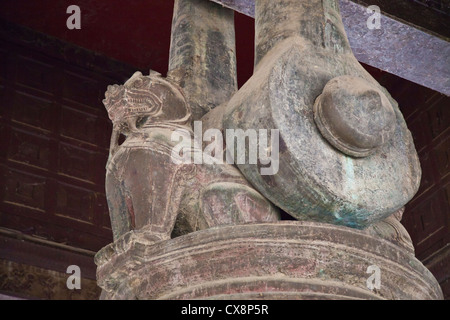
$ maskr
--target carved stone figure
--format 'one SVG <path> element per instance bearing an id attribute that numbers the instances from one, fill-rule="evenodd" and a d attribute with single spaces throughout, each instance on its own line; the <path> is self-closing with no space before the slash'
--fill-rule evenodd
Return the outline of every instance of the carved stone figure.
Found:
<path id="1" fill-rule="evenodd" d="M 110 156 L 107 164 L 106 191 L 113 231 L 115 239 L 132 230 L 143 233 L 150 243 L 168 239 L 174 236 L 219 225 L 275 221 L 279 220 L 278 210 L 249 185 L 237 169 L 230 165 L 205 164 L 199 165 L 192 163 L 176 163 L 172 156 L 173 148 L 179 141 L 172 141 L 173 131 L 190 132 L 190 109 L 182 92 L 177 85 L 155 73 L 145 77 L 138 71 L 122 86 L 109 86 L 104 103 L 113 122 L 113 131 L 110 150 Z M 203 152 L 195 147 L 184 151 L 192 158 L 195 153 Z M 119 146 L 118 141 L 120 134 L 126 135 L 125 141 Z"/>
<path id="2" fill-rule="evenodd" d="M 103 288 L 102 299 L 436 299 L 442 299 L 442 293 L 434 276 L 415 258 L 411 239 L 400 222 L 404 206 L 416 192 L 420 182 L 421 170 L 411 136 L 396 102 L 363 68 L 352 54 L 340 16 L 337 0 L 256 0 L 256 48 L 255 73 L 236 94 L 233 13 L 207 0 L 175 0 L 169 72 L 167 79 L 153 72 L 147 77 L 138 72 L 122 86 L 109 86 L 104 103 L 113 122 L 110 155 L 107 166 L 106 191 L 115 241 L 96 254 L 98 284 Z M 202 117 L 202 129 L 279 130 L 277 173 L 265 176 L 260 169 L 266 160 L 255 163 L 217 164 L 211 155 L 203 154 L 200 143 L 192 143 L 191 108 L 194 121 Z M 368 284 L 373 267 L 381 273 L 381 286 L 375 287 Z M 277 206 L 300 221 L 280 221 Z M 202 164 L 182 161 L 177 158 L 194 159 L 201 154 Z M 235 148 L 227 147 L 230 153 L 238 152 L 238 143 Z M 119 146 L 121 134 L 127 137 Z M 266 145 L 266 153 L 274 152 Z"/>

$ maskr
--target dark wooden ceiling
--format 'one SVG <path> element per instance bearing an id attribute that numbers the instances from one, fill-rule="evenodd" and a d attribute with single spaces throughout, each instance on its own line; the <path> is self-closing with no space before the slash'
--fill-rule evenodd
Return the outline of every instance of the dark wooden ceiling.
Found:
<path id="1" fill-rule="evenodd" d="M 66 20 L 71 15 L 66 13 L 67 6 L 74 4 L 74 1 L 64 0 L 59 1 L 49 0 L 1 0 L 0 5 L 0 17 L 6 20 L 35 30 L 129 64 L 139 70 L 146 70 L 153 69 L 163 74 L 167 73 L 173 5 L 173 0 L 129 1 L 114 0 L 102 1 L 79 0 L 75 3 L 81 8 L 81 30 L 69 30 L 66 26 Z M 254 24 L 253 19 L 240 14 L 236 14 L 236 28 L 239 77 L 239 83 L 243 84 L 251 75 L 253 71 L 253 50 Z"/>
<path id="2" fill-rule="evenodd" d="M 122 1 L 118 0 L 101 1 L 79 0 L 75 3 L 81 8 L 81 30 L 69 30 L 66 26 L 66 21 L 70 14 L 65 13 L 67 8 L 75 2 L 67 0 L 1 0 L 0 5 L 0 18 L 32 29 L 104 55 L 128 64 L 140 70 L 146 70 L 153 69 L 163 74 L 167 72 L 173 4 L 174 0 L 153 0 L 149 1 L 139 0 Z M 444 39 L 450 39 L 450 4 L 448 0 L 399 0 L 395 1 L 379 0 L 353 0 L 364 5 L 378 5 L 384 13 L 408 23 Z M 253 52 L 254 20 L 237 12 L 235 16 L 236 25 L 238 72 L 238 81 L 241 86 L 251 75 L 253 71 Z"/>

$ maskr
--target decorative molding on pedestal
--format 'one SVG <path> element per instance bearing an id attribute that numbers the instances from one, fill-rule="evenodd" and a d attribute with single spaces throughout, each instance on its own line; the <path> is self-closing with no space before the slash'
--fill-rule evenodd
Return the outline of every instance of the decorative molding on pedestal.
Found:
<path id="1" fill-rule="evenodd" d="M 312 222 L 279 222 L 267 224 L 252 224 L 218 227 L 191 233 L 187 235 L 153 244 L 148 244 L 134 231 L 129 232 L 114 243 L 101 250 L 96 256 L 98 284 L 104 289 L 102 298 L 107 299 L 442 299 L 441 289 L 431 273 L 409 252 L 387 241 L 355 229 Z M 366 272 L 371 265 L 380 268 L 380 287 L 372 291 L 366 286 L 371 273 Z"/>

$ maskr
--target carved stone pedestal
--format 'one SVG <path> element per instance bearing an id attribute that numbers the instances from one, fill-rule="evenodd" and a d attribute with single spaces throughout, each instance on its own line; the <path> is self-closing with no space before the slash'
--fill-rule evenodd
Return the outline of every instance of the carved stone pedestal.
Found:
<path id="1" fill-rule="evenodd" d="M 442 292 L 435 278 L 414 256 L 411 252 L 392 243 L 374 236 L 365 231 L 313 222 L 279 222 L 275 223 L 215 227 L 153 244 L 145 241 L 142 233 L 131 231 L 100 251 L 96 256 L 98 284 L 103 288 L 102 299 L 442 299 Z M 379 286 L 370 290 L 368 286 L 374 275 L 369 270 L 379 269 Z"/>

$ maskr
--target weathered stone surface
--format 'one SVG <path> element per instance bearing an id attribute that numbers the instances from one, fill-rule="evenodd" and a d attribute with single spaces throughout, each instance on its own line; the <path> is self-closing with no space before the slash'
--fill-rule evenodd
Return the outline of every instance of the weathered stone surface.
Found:
<path id="1" fill-rule="evenodd" d="M 385 218 L 402 207 L 414 196 L 419 186 L 421 174 L 420 166 L 411 135 L 395 100 L 365 71 L 352 54 L 339 14 L 337 1 L 305 1 L 283 0 L 278 1 L 258 0 L 256 4 L 256 70 L 251 79 L 235 94 L 227 105 L 220 106 L 226 110 L 213 110 L 218 115 L 223 114 L 223 129 L 280 129 L 279 151 L 280 155 L 279 170 L 276 175 L 260 175 L 260 165 L 238 164 L 239 169 L 255 188 L 276 205 L 298 219 L 320 221 L 360 228 L 364 228 Z M 314 119 L 314 106 L 318 97 L 328 95 L 323 90 L 339 80 L 349 78 L 357 85 L 364 83 L 366 92 L 377 93 L 382 116 L 377 118 L 367 107 L 368 114 L 362 116 L 359 101 L 347 93 L 345 100 L 356 105 L 347 107 L 347 114 L 340 116 L 341 123 L 351 116 L 360 118 L 347 121 L 368 129 L 360 131 L 356 146 L 367 131 L 372 136 L 359 146 L 369 146 L 370 152 L 364 153 L 362 158 L 356 158 L 340 151 L 323 136 Z M 392 130 L 393 114 L 396 119 Z"/>
<path id="2" fill-rule="evenodd" d="M 235 90 L 235 71 L 230 14 L 206 1 L 180 0 L 175 2 L 170 72 L 166 79 L 154 73 L 147 77 L 137 73 L 122 86 L 110 86 L 104 102 L 114 126 L 107 169 L 106 189 L 115 242 L 100 251 L 96 256 L 98 284 L 103 288 L 103 299 L 442 299 L 442 292 L 431 274 L 415 257 L 411 239 L 401 224 L 402 207 L 416 192 L 420 179 L 420 169 L 410 133 L 394 100 L 359 64 L 352 54 L 341 22 L 336 1 L 258 0 L 256 8 L 256 72 L 243 88 L 226 103 Z M 256 165 L 238 164 L 240 171 L 231 165 L 219 164 L 201 150 L 201 141 L 193 141 L 191 123 L 211 109 L 204 117 L 203 129 L 280 130 L 278 174 L 262 176 L 261 161 Z M 314 221 L 280 222 L 277 209 L 268 199 L 298 219 Z M 374 289 L 369 286 L 370 268 L 379 269 L 381 284 Z M 174 154 L 194 162 L 179 162 L 174 159 Z M 330 223 L 365 229 L 360 230 L 323 223 Z M 119 145 L 119 135 L 126 135 L 125 141 Z M 207 51 L 210 45 L 222 52 Z M 263 197 L 250 183 L 268 198 Z"/>
<path id="3" fill-rule="evenodd" d="M 109 207 L 114 239 L 118 239 L 122 235 L 131 230 L 135 230 L 143 235 L 149 243 L 169 239 L 174 236 L 219 225 L 275 221 L 279 220 L 278 209 L 253 189 L 236 168 L 230 165 L 217 165 L 203 154 L 203 164 L 176 162 L 173 156 L 174 147 L 180 142 L 172 140 L 174 131 L 186 133 L 188 142 L 183 150 L 191 160 L 196 153 L 203 153 L 192 142 L 190 123 L 191 113 L 180 87 L 157 74 L 145 76 L 138 72 L 122 86 L 115 85 L 108 88 L 104 102 L 114 126 L 106 175 L 106 193 Z M 126 139 L 119 147 L 118 138 L 120 134 L 126 135 Z"/>
<path id="4" fill-rule="evenodd" d="M 210 110 L 227 101 L 237 90 L 237 79 L 234 22 L 234 11 L 217 4 L 202 0 L 176 0 L 174 6 L 168 77 L 177 82 L 184 91 L 191 107 L 193 120 L 197 120 Z"/>
<path id="5" fill-rule="evenodd" d="M 98 283 L 104 290 L 103 299 L 442 299 L 442 292 L 437 282 L 426 268 L 409 252 L 384 240 L 355 229 L 312 222 L 280 222 L 267 224 L 252 224 L 213 228 L 189 234 L 178 238 L 149 245 L 143 241 L 141 235 L 131 232 L 98 253 L 96 257 Z M 367 280 L 372 274 L 367 272 L 368 267 L 376 265 L 380 270 L 380 288 L 372 290 L 368 289 Z"/>
<path id="6" fill-rule="evenodd" d="M 363 231 L 375 237 L 378 237 L 394 244 L 409 252 L 413 255 L 415 254 L 415 250 L 410 236 L 404 226 L 400 222 L 402 218 L 405 208 L 403 208 L 398 211 L 392 215 L 383 220 L 378 222 L 371 225 Z"/>

